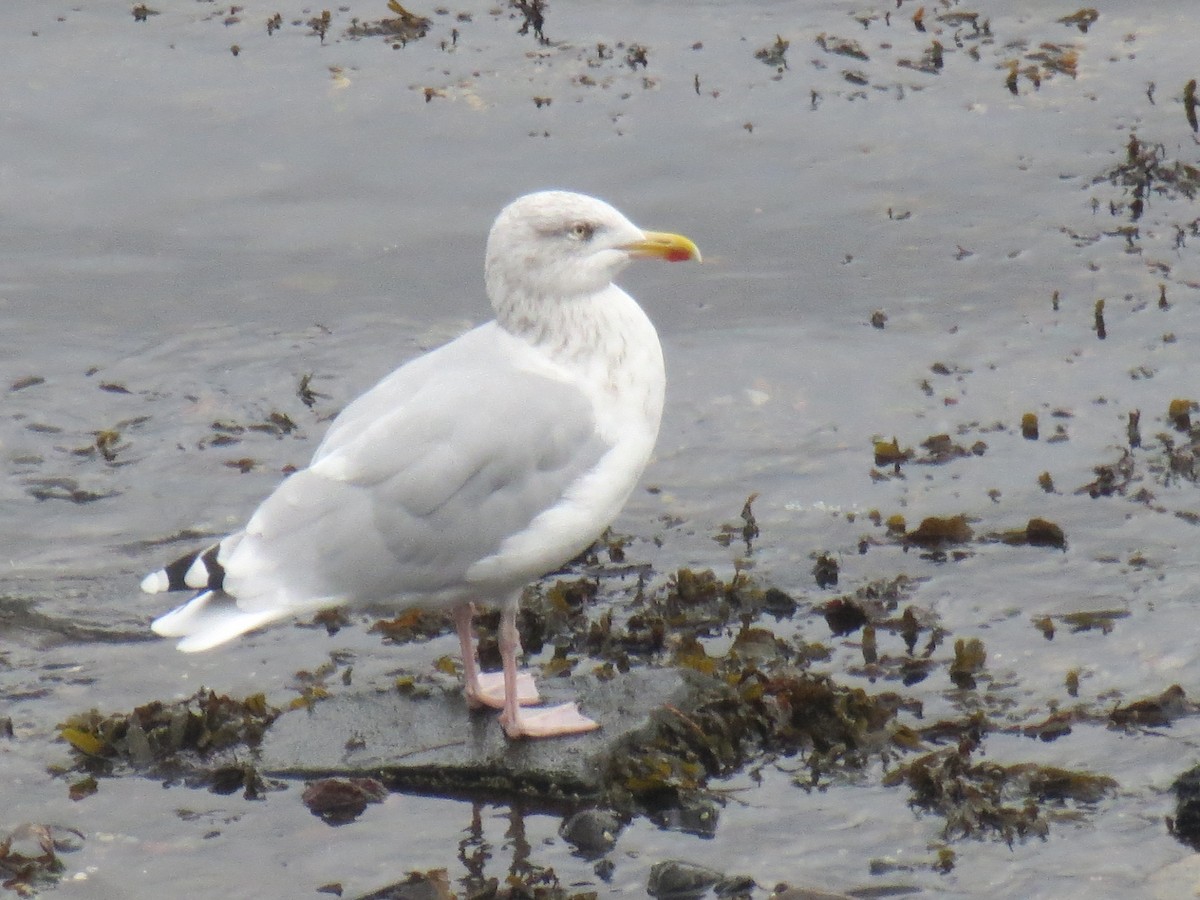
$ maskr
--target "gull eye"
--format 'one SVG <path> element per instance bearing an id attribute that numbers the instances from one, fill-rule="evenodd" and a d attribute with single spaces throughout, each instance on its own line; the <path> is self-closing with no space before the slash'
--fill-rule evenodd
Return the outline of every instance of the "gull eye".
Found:
<path id="1" fill-rule="evenodd" d="M 589 241 L 593 236 L 595 232 L 595 227 L 589 223 L 583 222 L 577 222 L 569 227 L 568 232 L 569 237 L 574 240 L 584 242 Z"/>

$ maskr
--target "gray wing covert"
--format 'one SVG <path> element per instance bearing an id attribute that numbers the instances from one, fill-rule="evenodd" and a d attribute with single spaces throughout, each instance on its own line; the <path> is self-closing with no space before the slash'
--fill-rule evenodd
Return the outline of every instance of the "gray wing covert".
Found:
<path id="1" fill-rule="evenodd" d="M 294 601 L 327 596 L 349 601 L 384 601 L 470 589 L 463 578 L 471 564 L 495 552 L 506 537 L 524 529 L 540 513 L 558 503 L 569 486 L 597 464 L 609 447 L 597 436 L 590 401 L 572 385 L 516 368 L 477 331 L 421 359 L 415 373 L 402 368 L 347 408 L 319 447 L 312 468 L 294 474 L 259 508 L 237 553 L 243 558 L 243 584 L 233 586 L 244 609 L 277 603 L 269 595 L 284 581 Z"/>

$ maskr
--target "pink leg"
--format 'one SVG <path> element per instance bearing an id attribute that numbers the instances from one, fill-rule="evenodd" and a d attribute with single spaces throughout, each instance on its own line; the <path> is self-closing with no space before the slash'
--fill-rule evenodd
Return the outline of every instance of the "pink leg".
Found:
<path id="1" fill-rule="evenodd" d="M 476 654 L 472 623 L 474 608 L 472 604 L 466 603 L 455 607 L 453 613 L 463 661 L 465 690 L 468 705 L 472 708 L 489 707 L 503 710 L 506 696 L 506 683 L 502 673 L 484 673 L 479 670 Z M 533 677 L 527 673 L 518 673 L 516 680 L 516 696 L 519 704 L 537 704 L 540 699 Z"/>
<path id="2" fill-rule="evenodd" d="M 504 704 L 500 722 L 508 737 L 514 739 L 525 737 L 547 737 L 583 733 L 599 728 L 599 724 L 581 714 L 574 702 L 530 712 L 522 712 L 519 705 L 517 685 L 518 673 L 516 656 L 520 646 L 516 622 L 517 603 L 512 599 L 501 607 L 499 642 L 503 666 L 504 686 Z"/>

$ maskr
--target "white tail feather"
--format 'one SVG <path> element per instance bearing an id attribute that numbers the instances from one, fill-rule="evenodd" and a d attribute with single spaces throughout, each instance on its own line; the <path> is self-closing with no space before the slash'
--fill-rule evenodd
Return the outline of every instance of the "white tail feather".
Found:
<path id="1" fill-rule="evenodd" d="M 282 602 L 267 609 L 246 610 L 239 607 L 235 598 L 220 591 L 206 591 L 152 622 L 151 627 L 154 632 L 165 637 L 179 637 L 178 649 L 185 652 L 196 652 L 210 649 L 247 632 L 274 622 L 337 605 L 336 601 L 327 598 L 294 605 Z"/>
<path id="2" fill-rule="evenodd" d="M 289 616 L 287 611 L 244 612 L 234 608 L 218 609 L 211 615 L 204 618 L 197 630 L 192 632 L 177 644 L 178 649 L 185 652 L 197 652 L 207 650 L 226 642 L 247 632 Z"/>
<path id="3" fill-rule="evenodd" d="M 188 635 L 198 627 L 206 609 L 214 597 L 216 592 L 208 591 L 198 595 L 167 613 L 154 620 L 151 624 L 152 631 L 166 637 L 182 637 Z"/>
<path id="4" fill-rule="evenodd" d="M 184 580 L 187 587 L 195 589 L 202 589 L 209 586 L 210 577 L 210 573 L 204 559 L 203 555 L 198 555 L 195 560 L 186 572 Z"/>
<path id="5" fill-rule="evenodd" d="M 170 582 L 169 577 L 164 570 L 158 570 L 146 576 L 141 582 L 140 587 L 145 593 L 152 594 L 168 591 L 170 587 Z"/>

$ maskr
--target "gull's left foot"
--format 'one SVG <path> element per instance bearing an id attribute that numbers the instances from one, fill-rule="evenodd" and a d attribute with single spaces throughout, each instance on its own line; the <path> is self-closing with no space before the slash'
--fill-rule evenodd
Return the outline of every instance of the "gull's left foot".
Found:
<path id="1" fill-rule="evenodd" d="M 501 724 L 509 738 L 516 739 L 525 737 L 534 738 L 550 737 L 585 733 L 600 728 L 599 724 L 580 713 L 576 703 L 571 702 L 535 711 L 519 711 L 514 722 L 509 721 L 507 714 L 502 714 L 500 718 Z"/>
<path id="2" fill-rule="evenodd" d="M 502 672 L 491 673 L 479 673 L 477 681 L 477 691 L 472 691 L 469 685 L 466 690 L 468 703 L 471 708 L 489 707 L 503 710 L 505 703 L 504 677 Z M 535 705 L 540 702 L 540 696 L 533 676 L 526 672 L 519 672 L 517 676 L 517 700 L 519 705 Z"/>

